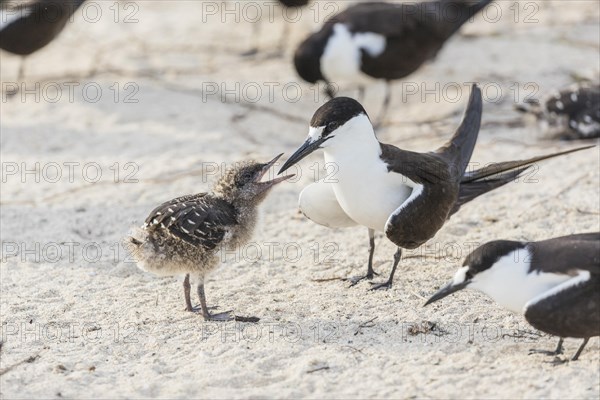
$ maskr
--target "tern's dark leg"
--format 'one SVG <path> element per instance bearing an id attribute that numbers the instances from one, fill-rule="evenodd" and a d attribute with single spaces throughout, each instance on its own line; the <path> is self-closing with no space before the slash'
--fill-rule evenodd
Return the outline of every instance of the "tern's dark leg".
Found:
<path id="1" fill-rule="evenodd" d="M 358 87 L 358 94 L 357 98 L 360 103 L 363 103 L 365 94 L 365 86 L 362 86 L 362 85 Z"/>
<path id="2" fill-rule="evenodd" d="M 376 127 L 380 127 L 383 123 L 389 107 L 391 99 L 391 85 L 389 81 L 386 81 L 385 97 L 384 100 L 380 114 L 376 124 Z"/>
<path id="3" fill-rule="evenodd" d="M 253 45 L 250 49 L 242 53 L 241 56 L 246 57 L 250 57 L 255 55 L 258 54 L 259 50 L 259 40 L 261 28 L 261 21 L 257 21 L 252 23 L 253 27 L 252 28 L 252 39 L 254 44 Z"/>
<path id="4" fill-rule="evenodd" d="M 19 67 L 17 81 L 22 82 L 20 81 L 24 80 L 25 70 L 25 57 L 21 57 L 21 59 Z"/>
<path id="5" fill-rule="evenodd" d="M 332 99 L 336 97 L 336 88 L 329 82 L 325 82 L 325 87 L 324 92 L 328 99 Z"/>
<path id="6" fill-rule="evenodd" d="M 373 279 L 374 275 L 379 275 L 374 272 L 372 264 L 375 247 L 374 230 L 372 229 L 368 229 L 369 237 L 369 249 L 368 268 L 366 276 L 361 276 L 353 277 L 348 279 L 351 283 L 350 287 L 355 286 L 359 282 L 365 279 L 369 280 Z"/>
<path id="7" fill-rule="evenodd" d="M 391 273 L 387 282 L 379 284 L 373 284 L 376 285 L 372 287 L 371 290 L 386 289 L 392 288 L 391 287 L 393 282 L 393 278 L 397 267 L 401 258 L 402 251 L 400 247 L 398 247 L 396 253 L 394 254 L 394 258 L 393 267 Z"/>
<path id="8" fill-rule="evenodd" d="M 563 352 L 563 344 L 564 340 L 561 336 L 558 343 L 557 346 L 557 347 L 554 352 L 556 355 L 564 353 Z"/>
<path id="9" fill-rule="evenodd" d="M 7 97 L 11 97 L 15 95 L 19 92 L 19 89 L 23 83 L 24 78 L 25 62 L 25 57 L 21 57 L 18 72 L 16 81 L 17 87 L 17 88 L 7 91 Z"/>
<path id="10" fill-rule="evenodd" d="M 282 57 L 285 53 L 286 46 L 289 40 L 290 30 L 290 24 L 285 21 L 284 22 L 284 26 L 283 31 L 278 44 L 275 54 L 276 57 Z"/>
<path id="11" fill-rule="evenodd" d="M 191 275 L 187 274 L 186 275 L 183 282 L 184 291 L 184 295 L 186 304 L 186 311 L 193 311 L 193 308 L 191 302 L 190 293 L 191 289 L 190 280 L 190 276 Z"/>
<path id="12" fill-rule="evenodd" d="M 543 354 L 552 356 L 559 355 L 563 353 L 563 345 L 564 339 L 561 337 L 559 340 L 557 347 L 554 351 L 541 350 L 531 349 L 530 350 L 529 354 L 535 354 L 535 353 L 539 354 Z"/>
<path id="13" fill-rule="evenodd" d="M 583 342 L 575 354 L 571 359 L 573 361 L 579 360 L 578 359 L 579 357 L 589 340 L 589 338 L 585 338 Z"/>

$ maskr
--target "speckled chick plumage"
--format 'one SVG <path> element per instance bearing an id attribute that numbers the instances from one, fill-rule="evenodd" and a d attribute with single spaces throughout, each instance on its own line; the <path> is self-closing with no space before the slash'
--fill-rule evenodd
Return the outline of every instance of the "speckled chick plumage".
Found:
<path id="1" fill-rule="evenodd" d="M 253 162 L 242 162 L 225 171 L 223 175 L 215 184 L 211 192 L 179 197 L 160 205 L 152 211 L 141 228 L 136 229 L 125 241 L 126 246 L 141 269 L 160 275 L 192 274 L 203 280 L 206 274 L 218 266 L 220 259 L 220 249 L 234 249 L 246 243 L 251 238 L 257 218 L 257 207 L 264 199 L 272 186 L 269 182 L 258 182 L 264 173 L 265 164 Z"/>

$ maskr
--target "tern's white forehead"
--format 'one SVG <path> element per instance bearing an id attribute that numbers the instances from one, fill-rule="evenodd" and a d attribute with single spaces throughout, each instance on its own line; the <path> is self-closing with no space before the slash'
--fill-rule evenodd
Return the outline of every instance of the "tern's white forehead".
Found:
<path id="1" fill-rule="evenodd" d="M 454 276 L 453 280 L 453 284 L 456 285 L 460 284 L 464 282 L 465 282 L 466 278 L 467 271 L 469 270 L 469 266 L 464 266 L 457 270 L 457 271 Z"/>
<path id="2" fill-rule="evenodd" d="M 321 126 L 322 127 L 311 127 L 313 126 L 309 127 L 308 137 L 311 142 L 313 142 L 317 140 L 321 137 L 325 127 Z"/>

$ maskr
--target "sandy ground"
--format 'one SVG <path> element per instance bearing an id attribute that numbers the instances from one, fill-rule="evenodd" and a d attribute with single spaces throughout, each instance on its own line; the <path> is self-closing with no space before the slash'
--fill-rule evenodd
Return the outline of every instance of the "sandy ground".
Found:
<path id="1" fill-rule="evenodd" d="M 2 370 L 0 394 L 3 398 L 512 398 L 598 398 L 600 394 L 600 350 L 598 337 L 591 340 L 580 361 L 553 366 L 551 357 L 527 354 L 530 348 L 552 349 L 557 339 L 533 331 L 522 317 L 503 310 L 481 294 L 464 292 L 424 309 L 424 300 L 450 278 L 460 261 L 475 244 L 498 238 L 534 240 L 599 229 L 599 156 L 597 148 L 539 164 L 532 174 L 465 207 L 423 249 L 405 253 L 393 289 L 370 293 L 366 281 L 351 289 L 341 278 L 364 272 L 368 250 L 366 229 L 328 230 L 301 217 L 296 210 L 297 193 L 317 176 L 325 176 L 320 153 L 302 162 L 298 179 L 277 188 L 263 205 L 253 243 L 226 258 L 207 283 L 208 301 L 222 310 L 262 317 L 260 324 L 206 324 L 199 316 L 185 312 L 180 277 L 158 278 L 137 269 L 120 248 L 120 239 L 156 205 L 175 196 L 207 190 L 222 165 L 249 158 L 266 160 L 283 151 L 288 155 L 304 140 L 309 119 L 324 98 L 297 78 L 289 59 L 295 44 L 328 15 L 348 3 L 318 2 L 291 26 L 291 39 L 284 58 L 269 57 L 284 26 L 279 9 L 270 24 L 266 5 L 260 38 L 263 52 L 253 59 L 239 56 L 252 44 L 252 24 L 234 15 L 252 17 L 244 3 L 229 4 L 234 14 L 225 14 L 222 3 L 175 1 L 96 2 L 83 9 L 57 40 L 28 59 L 26 65 L 26 91 L 8 100 L 3 94 L 1 105 L 2 207 L 2 257 L 1 272 Z M 472 162 L 481 164 L 542 154 L 581 145 L 548 139 L 513 111 L 514 104 L 529 95 L 543 96 L 579 77 L 599 78 L 599 6 L 597 1 L 499 1 L 486 18 L 478 17 L 449 42 L 436 61 L 394 88 L 394 100 L 389 121 L 378 133 L 379 139 L 408 149 L 429 150 L 441 145 L 456 127 L 468 96 L 464 82 L 479 81 L 486 90 L 483 125 Z M 379 234 L 375 258 L 376 271 L 388 274 L 394 247 Z M 19 58 L 1 52 L 3 90 L 15 79 Z M 372 116 L 378 113 L 381 86 L 371 86 L 364 104 Z M 566 340 L 567 355 L 576 351 L 579 341 Z"/>

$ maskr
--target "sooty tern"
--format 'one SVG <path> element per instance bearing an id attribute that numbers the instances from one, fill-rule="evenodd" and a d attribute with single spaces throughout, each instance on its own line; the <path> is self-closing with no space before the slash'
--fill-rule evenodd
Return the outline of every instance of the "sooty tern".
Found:
<path id="1" fill-rule="evenodd" d="M 471 288 L 482 292 L 493 298 L 498 304 L 516 313 L 523 313 L 527 321 L 535 328 L 560 338 L 557 348 L 554 352 L 543 352 L 549 354 L 560 354 L 562 350 L 563 338 L 569 337 L 585 339 L 571 360 L 577 360 L 590 337 L 600 336 L 600 233 L 587 233 L 570 235 L 537 242 L 525 242 L 501 240 L 489 242 L 481 246 L 467 256 L 462 266 L 456 273 L 453 280 L 432 296 L 425 305 L 432 303 L 464 288 Z"/>
<path id="2" fill-rule="evenodd" d="M 390 102 L 391 94 L 390 82 L 410 75 L 428 61 L 433 59 L 447 41 L 461 26 L 493 0 L 441 0 L 418 3 L 405 3 L 399 4 L 380 2 L 359 3 L 334 16 L 324 23 L 323 27 L 303 41 L 297 49 L 294 58 L 295 67 L 301 78 L 310 83 L 325 82 L 327 86 L 326 93 L 333 98 L 335 94 L 331 84 L 343 85 L 349 82 L 359 84 L 361 95 L 365 84 L 375 80 L 386 80 L 386 93 L 378 121 L 382 122 Z"/>
<path id="3" fill-rule="evenodd" d="M 193 311 L 190 296 L 190 274 L 198 279 L 197 290 L 200 302 L 202 314 L 205 320 L 226 321 L 233 319 L 229 312 L 213 315 L 209 313 L 206 303 L 204 284 L 204 277 L 219 265 L 219 252 L 223 249 L 234 249 L 245 244 L 251 237 L 257 218 L 257 207 L 264 199 L 273 186 L 293 176 L 289 175 L 261 183 L 262 178 L 281 155 L 266 164 L 245 162 L 228 169 L 216 183 L 211 193 L 202 193 L 175 198 L 157 207 L 150 213 L 143 226 L 125 239 L 125 245 L 141 269 L 160 275 L 174 275 L 185 274 L 184 291 L 186 310 Z M 257 321 L 257 318 L 234 317 L 237 321 Z"/>
<path id="4" fill-rule="evenodd" d="M 533 114 L 538 120 L 543 129 L 551 134 L 555 134 L 567 139 L 594 139 L 600 137 L 600 83 L 580 83 L 564 89 L 549 97 L 542 106 L 538 100 L 529 100 L 526 104 L 517 106 L 518 111 L 529 113 Z"/>
<path id="5" fill-rule="evenodd" d="M 63 29 L 71 17 L 85 0 L 36 0 L 25 2 L 18 2 L 2 1 L 0 11 L 0 49 L 23 57 L 20 64 L 17 81 L 22 81 L 24 77 L 24 57 L 42 48 L 51 42 Z"/>
<path id="6" fill-rule="evenodd" d="M 374 248 L 374 231 L 383 232 L 397 247 L 389 280 L 373 289 L 391 287 L 395 271 L 401 256 L 401 248 L 414 249 L 431 239 L 450 217 L 466 203 L 515 179 L 532 164 L 545 159 L 591 147 L 589 146 L 523 160 L 493 163 L 481 169 L 466 172 L 479 132 L 482 109 L 481 90 L 474 84 L 463 121 L 449 142 L 434 152 L 420 153 L 404 150 L 378 141 L 367 113 L 357 101 L 344 97 L 334 98 L 319 108 L 312 118 L 307 140 L 287 161 L 278 172 L 281 173 L 317 149 L 323 148 L 325 162 L 338 166 L 335 177 L 330 184 L 323 181 L 307 186 L 300 195 L 299 206 L 305 216 L 317 223 L 332 227 L 362 225 L 369 229 L 370 251 L 367 275 L 354 280 L 353 285 L 362 278 L 373 278 L 372 259 Z"/>

